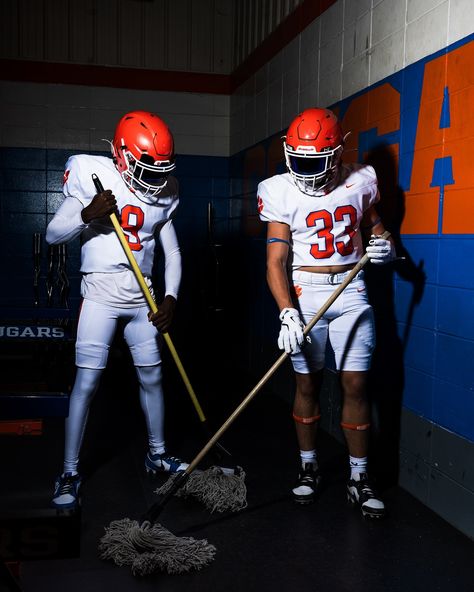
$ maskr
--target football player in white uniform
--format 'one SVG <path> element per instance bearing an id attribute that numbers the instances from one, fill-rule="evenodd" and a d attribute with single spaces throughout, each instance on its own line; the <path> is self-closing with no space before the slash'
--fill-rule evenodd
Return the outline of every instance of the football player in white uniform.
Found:
<path id="1" fill-rule="evenodd" d="M 118 123 L 111 146 L 112 158 L 90 155 L 71 156 L 66 165 L 63 190 L 65 199 L 48 226 L 46 239 L 49 244 L 64 243 L 81 236 L 81 293 L 83 300 L 79 317 L 76 346 L 76 377 L 70 400 L 69 415 L 66 421 L 65 454 L 63 472 L 56 480 L 52 505 L 61 508 L 74 508 L 79 502 L 80 476 L 78 472 L 78 460 L 90 405 L 107 362 L 110 345 L 118 325 L 123 328 L 125 339 L 130 349 L 139 382 L 140 401 L 146 420 L 150 447 L 145 460 L 146 470 L 175 472 L 185 470 L 188 464 L 166 452 L 163 429 L 164 413 L 159 331 L 167 332 L 172 320 L 181 278 L 181 256 L 172 220 L 179 201 L 177 180 L 169 174 L 175 169 L 173 137 L 168 127 L 157 115 L 148 112 L 136 111 L 124 115 Z M 165 258 L 165 295 L 157 313 L 149 316 L 147 304 L 108 216 L 116 212 L 126 239 L 150 288 L 155 244 L 155 237 L 159 238 Z M 92 177 L 94 172 L 106 190 L 97 194 Z"/>
<path id="2" fill-rule="evenodd" d="M 296 390 L 293 412 L 301 459 L 301 468 L 292 494 L 297 503 L 309 503 L 315 498 L 320 481 L 316 448 L 316 429 L 320 417 L 319 396 L 328 338 L 333 349 L 343 391 L 342 426 L 348 447 L 351 473 L 347 486 L 349 499 L 360 506 L 363 514 L 372 517 L 382 517 L 385 511 L 384 505 L 367 477 L 368 429 L 370 425 L 370 409 L 366 395 L 366 383 L 374 342 L 373 312 L 368 302 L 362 270 L 315 326 L 308 338 L 304 338 L 302 330 L 364 254 L 362 233 L 370 240 L 366 250 L 373 264 L 383 264 L 395 259 L 392 241 L 379 238 L 385 229 L 374 207 L 379 199 L 376 174 L 372 166 L 346 165 L 341 162 L 344 138 L 338 119 L 329 109 L 313 108 L 300 113 L 290 125 L 283 145 L 288 172 L 264 180 L 258 187 L 258 209 L 261 220 L 267 223 L 267 281 L 280 311 L 281 328 L 278 340 L 279 348 L 290 354 L 296 376 Z"/>

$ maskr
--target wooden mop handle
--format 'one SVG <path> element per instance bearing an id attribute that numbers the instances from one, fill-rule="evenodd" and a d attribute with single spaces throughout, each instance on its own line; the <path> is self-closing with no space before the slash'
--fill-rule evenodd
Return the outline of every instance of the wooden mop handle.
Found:
<path id="1" fill-rule="evenodd" d="M 285 351 L 276 361 L 220 428 L 192 461 L 184 473 L 189 475 L 196 467 L 209 451 L 215 443 L 248 405 L 255 396 L 283 363 L 287 360 L 288 355 Z M 344 290 L 367 263 L 370 258 L 365 254 L 344 280 L 335 290 L 304 329 L 304 335 L 307 335 Z M 385 231 L 380 237 L 387 240 L 390 235 L 390 231 Z"/>
<path id="2" fill-rule="evenodd" d="M 352 281 L 366 264 L 369 260 L 367 253 L 366 253 L 349 273 L 343 282 L 338 286 L 318 312 L 305 327 L 304 331 L 304 335 L 308 334 L 314 326 L 330 307 L 344 290 Z M 379 237 L 386 240 L 390 237 L 390 231 L 386 231 Z"/>
<path id="3" fill-rule="evenodd" d="M 158 308 L 154 299 L 133 254 L 115 213 L 109 215 L 115 231 L 142 291 L 152 312 L 156 313 Z M 206 418 L 195 393 L 174 345 L 168 332 L 162 333 L 183 381 L 195 407 L 197 413 L 201 422 L 206 422 Z M 94 173 L 92 177 L 95 187 L 98 192 L 103 192 L 104 189 L 98 176 Z"/>

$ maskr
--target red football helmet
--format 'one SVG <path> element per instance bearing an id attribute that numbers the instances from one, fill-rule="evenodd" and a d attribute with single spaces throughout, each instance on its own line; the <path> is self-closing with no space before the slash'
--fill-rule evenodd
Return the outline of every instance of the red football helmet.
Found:
<path id="1" fill-rule="evenodd" d="M 143 111 L 134 111 L 124 115 L 120 120 L 116 128 L 112 146 L 112 152 L 116 166 L 127 186 L 134 191 L 138 191 L 144 196 L 155 196 L 165 187 L 168 175 L 175 169 L 175 161 L 173 137 L 167 125 L 155 114 Z"/>
<path id="2" fill-rule="evenodd" d="M 323 195 L 334 179 L 339 167 L 343 148 L 344 138 L 342 130 L 337 118 L 331 110 L 320 108 L 311 108 L 302 112 L 292 121 L 284 138 L 284 149 L 287 168 L 297 187 L 304 193 L 311 195 Z"/>

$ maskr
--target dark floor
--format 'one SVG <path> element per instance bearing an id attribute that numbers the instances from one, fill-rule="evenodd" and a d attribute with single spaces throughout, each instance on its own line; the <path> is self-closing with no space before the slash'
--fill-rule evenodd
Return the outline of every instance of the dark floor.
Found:
<path id="1" fill-rule="evenodd" d="M 205 538 L 218 548 L 214 563 L 201 571 L 177 576 L 160 573 L 140 579 L 134 578 L 128 570 L 99 560 L 96 547 L 105 527 L 113 520 L 125 517 L 138 518 L 156 497 L 153 491 L 164 479 L 149 480 L 142 469 L 145 447 L 143 422 L 135 394 L 117 390 L 116 370 L 106 377 L 92 408 L 83 450 L 83 472 L 86 477 L 83 490 L 81 557 L 59 560 L 25 561 L 21 563 L 21 589 L 25 592 L 68 592 L 199 591 L 273 592 L 302 591 L 363 592 L 473 591 L 474 544 L 401 489 L 394 487 L 383 492 L 388 508 L 387 519 L 375 522 L 366 521 L 345 501 L 346 456 L 341 444 L 321 433 L 320 452 L 324 477 L 324 488 L 317 503 L 303 507 L 294 504 L 288 496 L 296 471 L 296 449 L 288 405 L 264 392 L 257 397 L 237 420 L 223 440 L 247 474 L 248 508 L 238 514 L 210 515 L 195 502 L 174 498 L 160 515 L 160 523 L 175 534 Z M 40 437 L 0 437 L 0 452 L 3 459 L 1 508 L 47 507 L 55 474 L 60 468 L 62 457 L 63 422 L 57 419 L 45 422 L 45 434 Z M 178 392 L 175 399 L 168 399 L 168 436 L 173 452 L 190 459 L 203 443 L 193 409 L 184 393 Z M 219 420 L 224 420 L 236 401 L 230 398 L 218 408 Z"/>

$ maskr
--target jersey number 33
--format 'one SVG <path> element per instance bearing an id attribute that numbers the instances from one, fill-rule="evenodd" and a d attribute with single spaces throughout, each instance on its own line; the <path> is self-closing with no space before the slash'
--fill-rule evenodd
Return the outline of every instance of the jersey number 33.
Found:
<path id="1" fill-rule="evenodd" d="M 335 249 L 342 257 L 352 253 L 354 249 L 352 238 L 356 231 L 354 228 L 357 222 L 357 210 L 351 205 L 344 205 L 336 208 L 333 213 L 323 209 L 310 213 L 306 218 L 306 224 L 308 228 L 316 227 L 316 234 L 318 242 L 311 245 L 310 252 L 315 259 L 323 259 L 331 257 L 335 253 Z M 340 225 L 343 225 L 343 232 L 340 231 Z M 332 232 L 337 228 L 337 233 Z"/>

